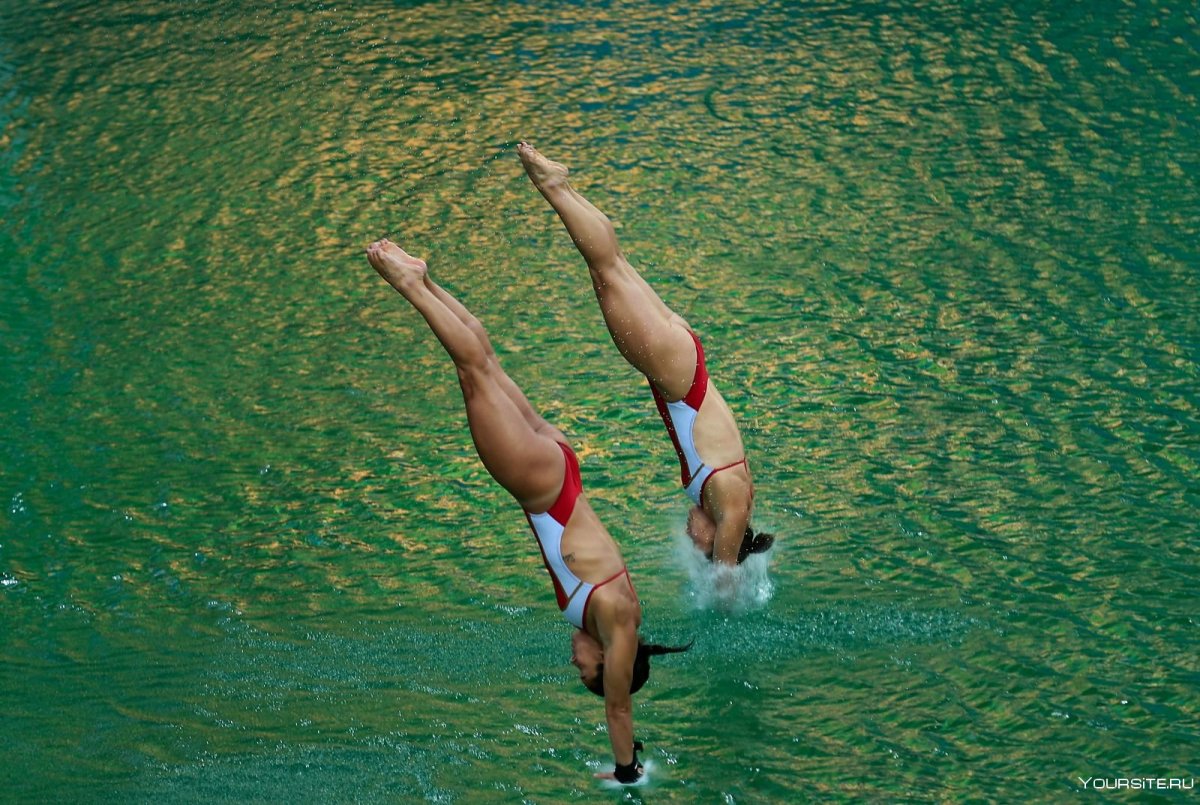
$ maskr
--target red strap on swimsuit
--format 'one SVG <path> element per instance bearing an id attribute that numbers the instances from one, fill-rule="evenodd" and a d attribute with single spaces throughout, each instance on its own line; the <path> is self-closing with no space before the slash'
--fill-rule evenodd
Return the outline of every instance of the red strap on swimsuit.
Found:
<path id="1" fill-rule="evenodd" d="M 703 500 L 703 495 L 708 483 L 717 473 L 740 465 L 744 465 L 748 468 L 748 464 L 747 460 L 744 456 L 742 459 L 711 470 L 708 476 L 704 480 L 701 486 L 700 493 L 701 500 Z M 751 488 L 750 496 L 753 501 L 753 488 Z"/>
<path id="2" fill-rule="evenodd" d="M 626 566 L 619 571 L 601 582 L 595 584 L 589 592 L 582 611 L 582 620 L 585 627 L 587 623 L 587 611 L 592 597 L 597 590 L 610 582 L 619 578 L 623 575 L 627 580 L 630 589 L 636 600 L 637 594 Z"/>
<path id="3" fill-rule="evenodd" d="M 563 453 L 565 462 L 563 483 L 558 496 L 546 513 L 564 528 L 570 519 L 577 499 L 582 491 L 581 477 L 577 459 L 570 447 L 564 443 L 557 442 Z M 552 568 L 540 539 L 536 539 L 545 566 L 551 578 L 557 603 L 560 611 L 565 609 L 569 600 L 560 580 Z M 537 531 L 533 524 L 530 511 L 525 510 L 526 517 L 536 537 Z"/>
<path id="4" fill-rule="evenodd" d="M 709 377 L 707 372 L 703 347 L 697 335 L 689 329 L 689 334 L 692 338 L 696 348 L 696 366 L 692 382 L 687 392 L 680 401 L 697 412 L 705 399 Z M 681 483 L 685 488 L 692 482 L 687 460 L 672 418 L 668 409 L 668 402 L 651 380 L 647 377 L 656 406 L 677 454 L 681 469 Z"/>
<path id="5" fill-rule="evenodd" d="M 569 446 L 561 442 L 556 442 L 563 452 L 565 459 L 564 478 L 559 495 L 547 512 L 557 522 L 565 526 L 569 520 L 573 511 L 575 503 L 582 490 L 580 468 L 576 457 Z"/>
<path id="6" fill-rule="evenodd" d="M 688 331 L 693 340 L 696 348 L 696 368 L 691 386 L 682 401 L 698 412 L 705 397 L 709 378 L 707 372 L 703 347 L 699 339 L 693 331 Z"/>

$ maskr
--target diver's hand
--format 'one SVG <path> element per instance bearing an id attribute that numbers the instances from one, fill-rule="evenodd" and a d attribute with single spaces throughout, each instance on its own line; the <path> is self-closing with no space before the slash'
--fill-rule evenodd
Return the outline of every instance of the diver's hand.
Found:
<path id="1" fill-rule="evenodd" d="M 635 740 L 633 746 L 633 760 L 628 764 L 616 764 L 613 772 L 596 773 L 596 778 L 614 780 L 622 784 L 633 784 L 640 780 L 644 774 L 644 767 L 637 757 L 637 752 L 645 750 L 642 742 Z"/>
<path id="2" fill-rule="evenodd" d="M 644 773 L 644 766 L 639 762 L 635 762 L 625 766 L 617 765 L 614 771 L 597 773 L 595 776 L 600 779 L 613 780 L 619 783 L 627 785 L 636 783 L 641 779 Z"/>

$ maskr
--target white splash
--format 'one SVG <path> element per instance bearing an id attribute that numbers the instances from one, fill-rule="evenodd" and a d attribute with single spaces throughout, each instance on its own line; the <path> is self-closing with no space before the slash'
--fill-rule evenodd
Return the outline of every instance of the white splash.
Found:
<path id="1" fill-rule="evenodd" d="M 737 614 L 764 607 L 773 596 L 774 586 L 769 574 L 769 566 L 774 550 L 748 556 L 743 563 L 734 567 L 711 562 L 694 545 L 680 524 L 673 532 L 675 562 L 687 572 L 688 582 L 685 592 L 686 602 L 695 610 L 717 610 Z"/>
<path id="2" fill-rule="evenodd" d="M 602 788 L 612 790 L 648 786 L 657 775 L 658 768 L 656 762 L 648 759 L 642 761 L 643 769 L 643 774 L 636 782 L 629 784 L 624 784 L 612 779 L 601 779 L 600 784 Z M 595 764 L 599 766 L 602 764 Z"/>

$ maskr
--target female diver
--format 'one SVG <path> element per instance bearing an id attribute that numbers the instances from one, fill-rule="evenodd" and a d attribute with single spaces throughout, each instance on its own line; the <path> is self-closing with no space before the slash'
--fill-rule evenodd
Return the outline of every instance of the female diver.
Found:
<path id="1" fill-rule="evenodd" d="M 615 771 L 600 775 L 625 783 L 635 782 L 642 774 L 633 733 L 632 696 L 647 681 L 651 655 L 686 650 L 689 646 L 672 648 L 644 644 L 637 633 L 641 620 L 640 604 L 619 550 L 582 493 L 578 463 L 564 435 L 538 415 L 512 379 L 501 368 L 483 325 L 457 300 L 430 279 L 425 261 L 412 257 L 386 238 L 368 245 L 366 255 L 372 267 L 422 315 L 455 364 L 474 444 L 487 472 L 520 503 L 533 530 L 553 582 L 558 606 L 573 627 L 571 662 L 579 669 L 581 681 L 589 690 L 604 697 L 608 731 L 615 762 Z"/>
<path id="2" fill-rule="evenodd" d="M 742 562 L 748 555 L 768 550 L 775 540 L 771 534 L 756 533 L 749 527 L 753 498 L 753 485 L 740 434 L 730 409 L 708 375 L 701 341 L 683 318 L 670 309 L 625 258 L 618 245 L 611 221 L 568 184 L 568 168 L 547 158 L 523 141 L 517 151 L 530 179 L 559 216 L 589 267 L 593 288 L 612 339 L 627 361 L 646 376 L 658 409 L 679 457 L 682 484 L 695 505 L 689 511 L 687 531 L 697 548 L 714 561 L 730 565 Z"/>

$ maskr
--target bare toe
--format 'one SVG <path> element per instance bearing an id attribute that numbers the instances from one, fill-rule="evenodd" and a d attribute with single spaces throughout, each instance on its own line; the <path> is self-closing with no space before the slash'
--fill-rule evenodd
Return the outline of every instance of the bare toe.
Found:
<path id="1" fill-rule="evenodd" d="M 528 175 L 536 187 L 547 189 L 565 183 L 569 174 L 569 170 L 566 166 L 548 159 L 527 142 L 522 141 L 518 148 L 518 154 Z"/>
<path id="2" fill-rule="evenodd" d="M 368 261 L 377 272 L 395 288 L 403 293 L 406 289 L 423 282 L 427 272 L 426 262 L 408 254 L 399 246 L 385 238 L 372 244 L 368 251 Z"/>

